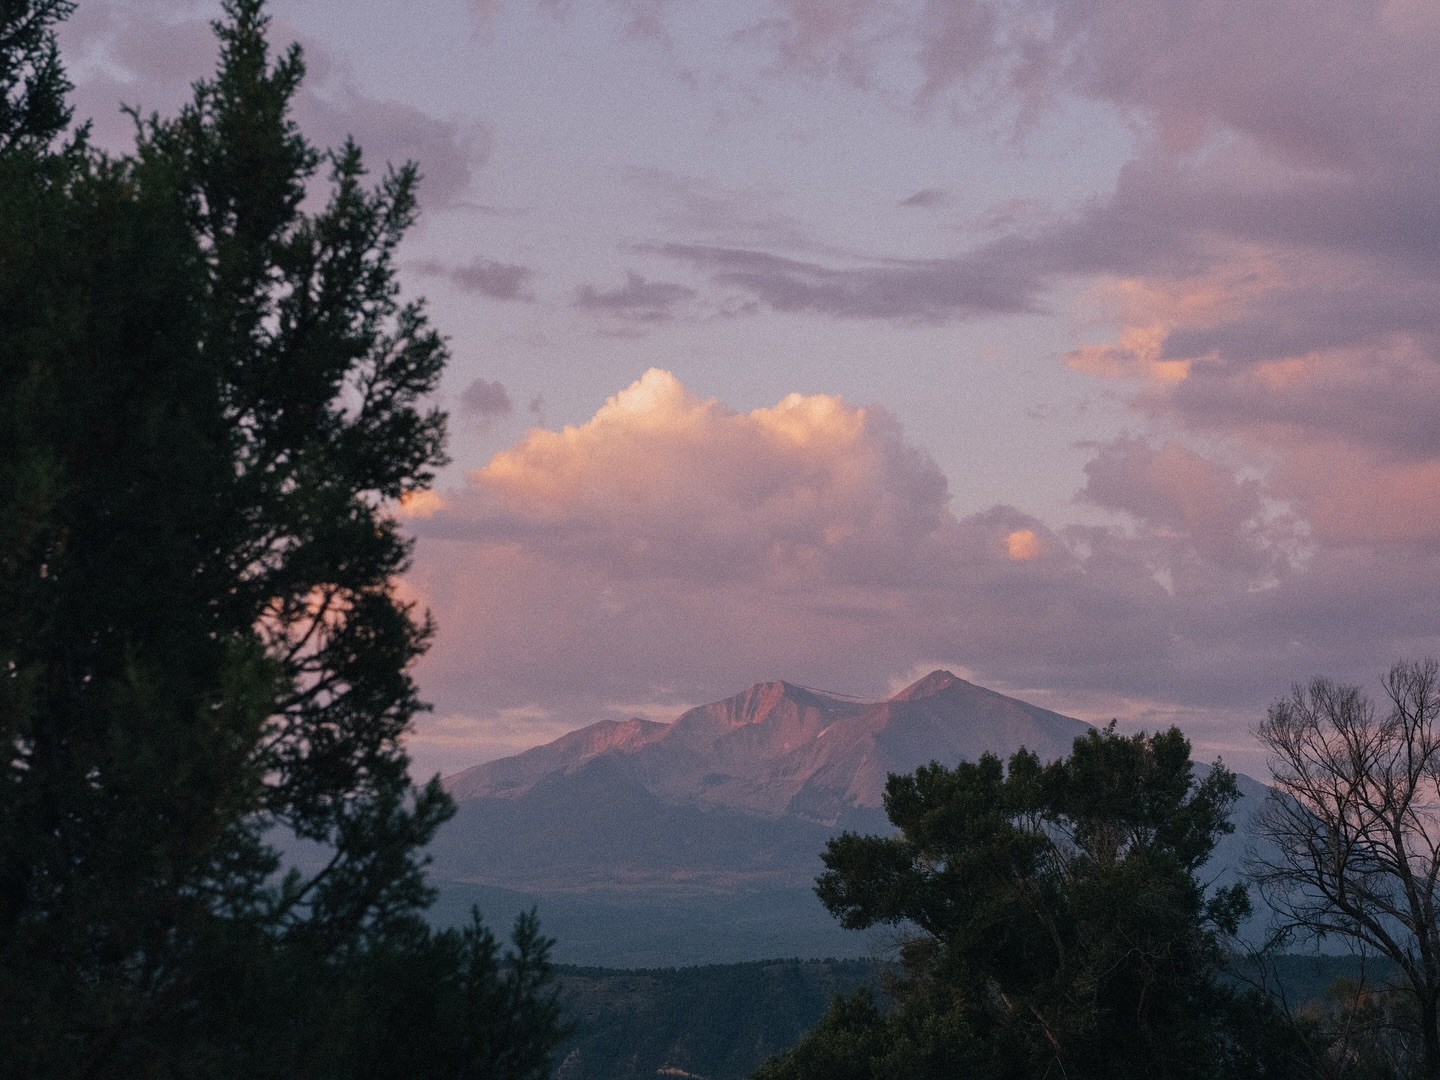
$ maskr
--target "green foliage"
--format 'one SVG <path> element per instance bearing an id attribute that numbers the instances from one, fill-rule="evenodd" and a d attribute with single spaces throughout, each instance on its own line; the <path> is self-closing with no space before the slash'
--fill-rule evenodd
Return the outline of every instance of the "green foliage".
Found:
<path id="1" fill-rule="evenodd" d="M 667 1068 L 713 1080 L 735 1080 L 753 1073 L 761 1080 L 799 1075 L 836 1078 L 909 1077 L 916 1061 L 907 1050 L 922 1038 L 934 1047 L 956 1039 L 956 1017 L 913 1017 L 909 1033 L 893 1022 L 895 1003 L 879 988 L 895 974 L 892 966 L 870 960 L 775 960 L 737 964 L 638 970 L 558 966 L 558 981 L 565 1013 L 576 1029 L 560 1050 L 559 1080 L 651 1080 Z M 1337 1079 L 1374 1075 L 1355 1071 L 1354 1063 L 1372 1060 L 1375 1050 L 1363 1041 L 1373 1035 L 1396 1036 L 1349 1014 L 1350 987 L 1393 1010 L 1394 997 L 1377 997 L 1395 971 L 1385 963 L 1362 965 L 1353 958 L 1319 954 L 1233 958 L 1219 980 L 1230 988 L 1216 1022 L 1228 1032 L 1220 1074 L 1238 1076 L 1313 1076 Z M 933 1076 L 964 1075 L 942 1056 L 934 1064 Z M 794 1053 L 762 1065 L 763 1058 L 793 1048 Z M 1286 1002 L 1297 1019 L 1284 1017 L 1279 1002 Z M 1245 992 L 1263 983 L 1264 992 Z"/>
<path id="2" fill-rule="evenodd" d="M 769 1056 L 792 1046 L 821 1020 L 830 998 L 876 982 L 881 966 L 868 960 L 777 960 L 701 967 L 630 970 L 560 967 L 558 979 L 565 1011 L 576 1030 L 562 1047 L 558 1080 L 651 1080 L 667 1069 L 715 1080 L 742 1080 Z"/>
<path id="3" fill-rule="evenodd" d="M 393 251 L 415 216 L 415 168 L 406 165 L 370 188 L 354 144 L 329 157 L 329 199 L 317 213 L 302 209 L 322 160 L 287 118 L 303 69 L 298 48 L 271 60 L 261 0 L 228 3 L 219 73 L 173 121 L 145 120 L 134 155 L 112 158 L 56 139 L 69 118 L 51 28 L 69 3 L 0 3 L 0 736 L 9 753 L 0 766 L 0 1060 L 20 1076 L 541 1076 L 557 1029 L 544 946 L 531 920 L 520 923 L 509 961 L 482 929 L 431 936 L 419 914 L 431 897 L 418 853 L 454 809 L 436 782 L 414 788 L 400 737 L 421 705 L 407 671 L 431 630 L 392 590 L 409 550 L 388 509 L 441 465 L 445 417 L 423 406 L 446 358 L 419 305 L 399 302 Z M 285 833 L 319 846 L 327 856 L 318 872 L 285 867 L 270 839 Z M 371 985 L 409 987 L 405 1001 Z"/>
<path id="4" fill-rule="evenodd" d="M 809 1077 L 1044 1077 L 1267 1075 L 1281 1067 L 1264 1048 L 1237 1044 L 1235 1020 L 1246 1010 L 1215 980 L 1223 938 L 1249 910 L 1243 886 L 1207 895 L 1196 875 L 1220 835 L 1229 832 L 1228 812 L 1238 796 L 1233 775 L 1218 765 L 1197 781 L 1180 731 L 1122 737 L 1112 728 L 1077 739 L 1070 758 L 1047 765 L 1023 750 L 1005 765 L 992 755 L 951 768 L 934 764 L 888 782 L 885 808 L 900 832 L 890 838 L 845 834 L 830 842 L 816 892 L 848 928 L 894 925 L 901 931 L 904 974 L 892 987 L 896 1008 L 882 1015 L 866 997 L 837 1002 L 813 1036 L 757 1074 L 767 1080 Z"/>
<path id="5" fill-rule="evenodd" d="M 60 63 L 52 25 L 68 16 L 74 9 L 74 0 L 0 0 L 0 151 L 44 149 L 69 122 L 72 114 L 64 98 L 70 87 Z"/>

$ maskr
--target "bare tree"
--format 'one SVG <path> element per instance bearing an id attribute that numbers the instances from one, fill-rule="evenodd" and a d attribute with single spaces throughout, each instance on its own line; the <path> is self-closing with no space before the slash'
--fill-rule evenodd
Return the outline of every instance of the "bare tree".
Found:
<path id="1" fill-rule="evenodd" d="M 1412 995 L 1420 1045 L 1419 1074 L 1440 1079 L 1440 888 L 1440 667 L 1432 661 L 1396 664 L 1382 681 L 1391 706 L 1383 718 L 1360 689 L 1319 679 L 1273 707 L 1256 733 L 1271 754 L 1273 792 L 1258 818 L 1259 834 L 1273 845 L 1256 856 L 1251 872 L 1279 921 L 1279 929 L 1315 939 L 1336 936 L 1391 959 L 1400 969 L 1405 994 Z"/>

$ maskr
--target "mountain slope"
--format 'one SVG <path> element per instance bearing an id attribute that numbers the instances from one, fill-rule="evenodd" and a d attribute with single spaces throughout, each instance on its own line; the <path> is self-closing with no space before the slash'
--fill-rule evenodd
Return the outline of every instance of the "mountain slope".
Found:
<path id="1" fill-rule="evenodd" d="M 547 775 L 582 763 L 609 752 L 631 750 L 664 735 L 670 726 L 638 718 L 623 721 L 606 720 L 567 734 L 551 742 L 516 755 L 471 768 L 445 779 L 445 787 L 458 800 L 481 797 L 511 797 L 525 793 Z"/>
<path id="2" fill-rule="evenodd" d="M 573 773 L 600 757 L 626 761 L 627 775 L 665 802 L 731 810 L 775 818 L 792 814 L 833 826 L 849 808 L 880 808 L 887 773 L 909 771 L 932 760 L 974 759 L 987 750 L 1006 756 L 1025 745 L 1047 758 L 1063 756 L 1089 725 L 973 685 L 948 672 L 936 671 L 886 701 L 867 703 L 782 682 L 762 683 L 723 701 L 690 709 L 669 726 L 638 720 L 600 722 L 526 753 L 469 769 L 444 781 L 459 802 L 480 798 L 523 798 L 548 776 Z"/>
<path id="3" fill-rule="evenodd" d="M 886 776 L 938 760 L 950 763 L 992 751 L 1005 756 L 1025 745 L 1048 759 L 1063 756 L 1088 725 L 971 684 L 938 670 L 885 701 L 865 702 L 782 682 L 760 683 L 728 699 L 691 709 L 668 726 L 638 719 L 597 723 L 522 754 L 477 766 L 445 780 L 459 811 L 430 847 L 435 878 L 549 893 L 594 890 L 729 891 L 772 887 L 803 888 L 815 880 L 825 840 L 841 828 L 888 829 L 881 807 Z"/>
<path id="4" fill-rule="evenodd" d="M 889 832 L 881 802 L 888 773 L 908 773 L 933 760 L 952 765 L 990 751 L 1005 758 L 1023 746 L 1050 760 L 1065 756 L 1089 725 L 936 671 L 884 701 L 866 702 L 778 681 L 759 684 L 729 698 L 689 710 L 668 725 L 641 720 L 603 721 L 516 756 L 480 765 L 445 780 L 459 810 L 431 844 L 431 877 L 441 888 L 440 912 L 456 913 L 478 897 L 492 922 L 508 923 L 521 896 L 537 901 L 562 961 L 612 965 L 731 961 L 779 955 L 862 955 L 872 950 L 869 936 L 840 930 L 811 891 L 827 839 L 840 831 Z M 1246 821 L 1264 788 L 1245 777 L 1237 821 Z M 1239 833 L 1222 843 L 1227 868 L 1248 839 Z"/>

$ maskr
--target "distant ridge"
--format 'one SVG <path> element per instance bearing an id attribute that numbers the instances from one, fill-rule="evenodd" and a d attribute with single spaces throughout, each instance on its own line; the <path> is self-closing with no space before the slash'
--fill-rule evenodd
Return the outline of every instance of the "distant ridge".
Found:
<path id="1" fill-rule="evenodd" d="M 602 721 L 514 757 L 480 765 L 445 779 L 445 786 L 457 800 L 522 797 L 548 775 L 572 773 L 603 755 L 623 761 L 632 779 L 664 801 L 773 817 L 791 814 L 833 826 L 848 809 L 880 808 L 887 773 L 909 771 L 934 759 L 951 763 L 989 751 L 1008 756 L 1023 745 L 1049 759 L 1066 755 L 1074 738 L 1090 728 L 1084 723 L 974 685 L 946 670 L 936 670 L 889 698 L 875 703 L 780 681 L 759 683 L 729 698 L 689 710 L 669 725 L 640 720 Z"/>
<path id="2" fill-rule="evenodd" d="M 456 817 L 442 828 L 430 848 L 431 876 L 442 892 L 436 918 L 463 920 L 476 902 L 495 925 L 536 904 L 562 962 L 624 966 L 727 962 L 778 956 L 857 956 L 872 951 L 865 935 L 841 930 L 812 893 L 825 842 L 839 831 L 888 832 L 891 827 L 881 808 L 886 778 L 935 761 L 950 765 L 992 752 L 1005 758 L 1023 746 L 1050 760 L 1065 756 L 1090 725 L 970 683 L 948 671 L 937 669 L 883 701 L 867 701 L 782 681 L 762 682 L 720 701 L 692 708 L 668 724 L 639 719 L 601 721 L 518 755 L 472 767 L 443 780 L 458 804 Z M 1217 873 L 1238 865 L 1248 838 L 1239 832 L 1223 841 Z M 1263 797 L 1263 785 L 1242 776 L 1246 815 Z"/>
<path id="3" fill-rule="evenodd" d="M 637 718 L 621 721 L 605 720 L 566 734 L 551 742 L 516 755 L 471 768 L 444 779 L 443 783 L 453 797 L 461 799 L 522 792 L 556 769 L 570 768 L 605 753 L 633 749 L 664 734 L 670 725 Z"/>

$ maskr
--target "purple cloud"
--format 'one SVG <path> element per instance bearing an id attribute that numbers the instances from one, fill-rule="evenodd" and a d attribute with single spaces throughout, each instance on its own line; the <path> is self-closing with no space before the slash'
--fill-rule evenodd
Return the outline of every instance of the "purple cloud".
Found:
<path id="1" fill-rule="evenodd" d="M 62 51 L 77 86 L 73 95 L 78 119 L 93 118 L 96 144 L 116 151 L 133 146 L 134 123 L 119 111 L 122 103 L 169 116 L 191 99 L 194 79 L 213 75 L 219 50 L 208 18 L 165 18 L 155 7 L 105 0 L 83 4 L 58 30 Z M 462 196 L 491 149 L 491 133 L 484 124 L 441 119 L 402 103 L 374 98 L 359 92 L 324 47 L 277 20 L 270 38 L 276 52 L 293 40 L 302 40 L 308 75 L 293 103 L 295 117 L 305 135 L 321 148 L 336 148 L 353 134 L 373 172 L 415 160 L 421 167 L 420 199 L 426 207 L 449 206 Z"/>
<path id="2" fill-rule="evenodd" d="M 673 309 L 695 296 L 695 290 L 677 283 L 650 281 L 632 271 L 627 273 L 626 285 L 604 290 L 587 284 L 577 289 L 574 306 L 623 319 L 645 322 L 666 321 L 673 317 Z"/>
<path id="3" fill-rule="evenodd" d="M 448 206 L 461 200 L 469 188 L 475 171 L 489 154 L 493 139 L 488 127 L 478 123 L 443 120 L 403 103 L 373 99 L 345 86 L 322 95 L 313 88 L 304 88 L 295 103 L 296 118 L 304 132 L 319 145 L 335 147 L 352 135 L 363 150 L 373 171 L 414 161 L 418 164 L 421 177 L 419 192 L 422 204 L 433 209 Z"/>
<path id="4" fill-rule="evenodd" d="M 668 244 L 655 249 L 660 253 L 710 271 L 715 283 L 744 291 L 776 311 L 805 312 L 849 318 L 902 319 L 936 321 L 993 314 L 1013 314 L 1037 311 L 1041 281 L 1023 266 L 986 266 L 982 260 L 968 258 L 898 261 L 843 270 L 760 251 L 698 245 Z"/>
<path id="5" fill-rule="evenodd" d="M 733 187 L 707 179 L 654 168 L 629 169 L 630 180 L 641 189 L 648 204 L 656 207 L 660 220 L 682 235 L 707 237 L 712 243 L 741 246 L 755 244 L 800 247 L 813 245 L 814 237 L 810 225 L 780 209 L 781 198 L 778 192 L 760 187 Z"/>
<path id="6" fill-rule="evenodd" d="M 448 267 L 438 262 L 428 261 L 416 264 L 416 268 L 421 274 L 446 278 L 460 289 L 499 300 L 533 302 L 535 297 L 526 287 L 535 274 L 532 269 L 521 265 L 506 263 L 476 256 L 470 263 L 456 267 Z"/>
<path id="7" fill-rule="evenodd" d="M 513 405 L 505 386 L 498 381 L 488 381 L 483 378 L 475 378 L 460 395 L 461 407 L 466 414 L 487 421 L 510 415 L 513 411 Z"/>
<path id="8" fill-rule="evenodd" d="M 945 191 L 939 188 L 926 188 L 916 192 L 900 201 L 898 205 L 903 208 L 912 208 L 931 209 L 942 205 L 948 200 Z"/>
<path id="9" fill-rule="evenodd" d="M 532 433 L 473 473 L 465 490 L 446 493 L 446 508 L 412 524 L 420 539 L 410 584 L 446 629 L 420 670 L 441 711 L 487 717 L 505 712 L 579 724 L 631 702 L 678 706 L 721 696 L 764 676 L 870 695 L 923 659 L 962 665 L 979 680 L 1006 689 L 1065 688 L 1056 706 L 1091 701 L 1100 721 L 1112 714 L 1186 725 L 1223 714 L 1231 739 L 1292 681 L 1323 672 L 1347 679 L 1370 678 L 1397 655 L 1419 655 L 1440 646 L 1432 612 L 1440 599 L 1440 552 L 1400 543 L 1382 555 L 1371 547 L 1335 544 L 1312 547 L 1266 504 L 1256 481 L 1179 445 L 1123 440 L 1103 447 L 1089 471 L 1088 498 L 1133 517 L 1140 528 L 1080 526 L 1058 532 L 1012 506 L 959 516 L 950 512 L 944 476 L 887 415 L 827 397 L 792 395 L 773 407 L 741 413 L 695 396 L 664 372 L 652 372 L 579 425 Z M 1223 740 L 1223 727 L 1198 729 Z"/>

